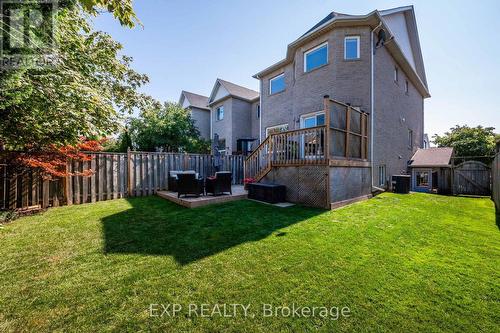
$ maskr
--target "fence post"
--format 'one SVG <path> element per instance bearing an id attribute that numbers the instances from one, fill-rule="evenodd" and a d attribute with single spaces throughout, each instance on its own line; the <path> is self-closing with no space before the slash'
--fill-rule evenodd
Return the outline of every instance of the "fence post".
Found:
<path id="1" fill-rule="evenodd" d="M 48 179 L 44 179 L 43 181 L 42 188 L 42 208 L 48 208 L 49 204 L 49 197 L 50 193 L 49 188 L 49 181 Z"/>
<path id="2" fill-rule="evenodd" d="M 132 161 L 131 156 L 132 154 L 129 146 L 127 149 L 127 171 L 126 169 L 127 176 L 127 182 L 128 196 L 131 197 L 132 197 L 132 186 L 131 175 Z"/>
<path id="3" fill-rule="evenodd" d="M 9 210 L 15 210 L 17 207 L 17 174 L 13 173 L 8 181 L 9 187 Z"/>

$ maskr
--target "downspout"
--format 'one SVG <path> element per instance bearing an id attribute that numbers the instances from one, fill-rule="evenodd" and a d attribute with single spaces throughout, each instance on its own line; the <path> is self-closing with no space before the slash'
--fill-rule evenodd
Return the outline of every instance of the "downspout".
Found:
<path id="1" fill-rule="evenodd" d="M 259 145 L 262 141 L 262 118 L 263 114 L 262 101 L 262 81 L 259 77 L 259 106 L 260 110 L 259 115 Z"/>
<path id="2" fill-rule="evenodd" d="M 372 30 L 370 34 L 371 52 L 371 86 L 370 99 L 371 97 L 370 106 L 370 114 L 371 118 L 370 129 L 370 149 L 371 171 L 371 182 L 372 186 L 375 186 L 374 181 L 374 124 L 375 120 L 374 113 L 374 100 L 375 102 L 374 93 L 374 58 L 375 52 L 373 35 L 375 31 L 383 24 L 381 20 L 378 25 Z"/>

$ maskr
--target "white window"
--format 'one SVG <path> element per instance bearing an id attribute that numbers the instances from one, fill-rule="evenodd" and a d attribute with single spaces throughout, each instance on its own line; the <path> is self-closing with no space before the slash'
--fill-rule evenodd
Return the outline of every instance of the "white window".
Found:
<path id="1" fill-rule="evenodd" d="M 324 112 L 317 112 L 315 113 L 303 115 L 301 117 L 301 128 L 309 128 L 318 126 L 326 124 L 325 123 L 325 116 Z"/>
<path id="2" fill-rule="evenodd" d="M 412 150 L 413 148 L 413 132 L 410 128 L 408 131 L 408 148 Z"/>
<path id="3" fill-rule="evenodd" d="M 407 80 L 405 82 L 405 93 L 408 93 L 409 91 L 409 84 Z"/>
<path id="4" fill-rule="evenodd" d="M 394 81 L 397 82 L 398 82 L 399 76 L 399 71 L 397 67 L 395 67 L 394 70 Z"/>
<path id="5" fill-rule="evenodd" d="M 386 184 L 386 165 L 380 165 L 378 170 L 379 172 L 379 186 L 384 187 Z"/>
<path id="6" fill-rule="evenodd" d="M 285 78 L 284 73 L 283 73 L 274 77 L 269 80 L 269 91 L 270 95 L 280 92 L 285 90 Z"/>
<path id="7" fill-rule="evenodd" d="M 419 187 L 429 187 L 429 172 L 425 171 L 419 171 L 417 172 L 416 173 L 416 186 Z"/>
<path id="8" fill-rule="evenodd" d="M 322 66 L 328 63 L 328 43 L 323 43 L 304 53 L 304 72 L 308 72 L 312 70 Z"/>
<path id="9" fill-rule="evenodd" d="M 283 132 L 288 130 L 288 124 L 281 124 L 279 125 L 273 126 L 266 128 L 266 137 L 272 134 L 277 133 Z"/>
<path id="10" fill-rule="evenodd" d="M 360 37 L 358 36 L 347 36 L 349 37 L 345 37 L 344 44 L 344 59 L 348 60 L 359 59 L 360 57 Z"/>
<path id="11" fill-rule="evenodd" d="M 221 106 L 216 109 L 216 120 L 219 121 L 223 119 L 224 117 L 224 108 L 225 107 Z"/>

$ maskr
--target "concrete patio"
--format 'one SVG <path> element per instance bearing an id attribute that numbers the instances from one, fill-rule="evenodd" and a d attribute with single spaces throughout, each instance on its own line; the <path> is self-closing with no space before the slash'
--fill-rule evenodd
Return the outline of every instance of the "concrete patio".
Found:
<path id="1" fill-rule="evenodd" d="M 178 198 L 178 193 L 170 191 L 158 191 L 157 195 L 163 198 L 173 202 L 177 204 L 188 208 L 192 208 L 204 206 L 212 204 L 228 202 L 247 198 L 247 192 L 242 185 L 232 185 L 232 194 L 225 194 L 217 196 L 210 195 L 206 195 L 198 197 L 193 197 L 191 196 Z"/>

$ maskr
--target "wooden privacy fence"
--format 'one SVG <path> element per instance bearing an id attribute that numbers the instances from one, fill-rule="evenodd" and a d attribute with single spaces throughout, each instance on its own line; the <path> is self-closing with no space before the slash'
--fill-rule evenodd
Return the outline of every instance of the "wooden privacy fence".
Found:
<path id="1" fill-rule="evenodd" d="M 483 163 L 479 161 L 467 161 L 453 167 L 453 171 L 452 175 L 453 179 L 453 194 L 474 195 L 479 195 L 486 196 L 491 194 L 491 169 Z"/>
<path id="2" fill-rule="evenodd" d="M 63 179 L 46 180 L 35 170 L 27 171 L 22 174 L 10 174 L 8 165 L 0 163 L 0 210 L 43 208 L 54 206 L 78 204 L 116 199 L 131 196 L 142 196 L 154 194 L 158 191 L 167 190 L 169 170 L 193 170 L 198 173 L 201 178 L 215 174 L 214 156 L 201 154 L 162 153 L 150 152 L 130 152 L 126 153 L 90 153 L 91 161 L 68 161 L 67 170 L 72 173 L 83 173 L 89 170 L 93 170 L 91 176 L 69 176 Z M 219 171 L 231 171 L 233 176 L 232 184 L 243 184 L 243 165 L 244 157 L 240 155 L 229 155 L 218 157 Z"/>
<path id="3" fill-rule="evenodd" d="M 498 213 L 500 213 L 500 141 L 498 142 L 497 143 L 497 152 L 492 164 L 492 198 L 495 203 L 496 208 Z"/>

